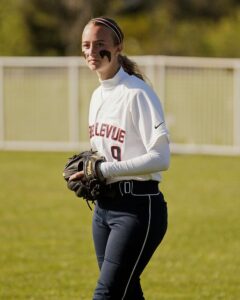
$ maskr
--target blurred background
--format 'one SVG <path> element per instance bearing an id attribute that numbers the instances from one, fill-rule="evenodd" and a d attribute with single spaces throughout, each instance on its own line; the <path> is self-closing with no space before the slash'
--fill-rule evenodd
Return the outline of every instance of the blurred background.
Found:
<path id="1" fill-rule="evenodd" d="M 92 17 L 106 15 L 116 19 L 125 34 L 124 52 L 136 61 L 156 91 L 164 106 L 167 124 L 171 133 L 172 143 L 172 152 L 228 154 L 240 154 L 240 3 L 236 0 L 220 0 L 216 1 L 198 0 L 146 1 L 140 0 L 92 1 L 70 0 L 1 0 L 0 9 L 0 149 L 33 150 L 73 150 L 89 147 L 87 118 L 89 101 L 92 92 L 98 84 L 97 78 L 87 68 L 81 56 L 81 34 L 84 26 Z"/>
<path id="2" fill-rule="evenodd" d="M 80 0 L 1 0 L 0 7 L 0 56 L 75 56 L 81 54 L 80 39 L 83 27 L 90 18 L 102 15 L 107 15 L 115 18 L 122 28 L 126 36 L 125 50 L 128 55 L 162 55 L 218 57 L 239 57 L 240 49 L 240 41 L 239 37 L 240 27 L 240 4 L 238 0 L 219 0 L 215 1 L 201 0 L 147 0 L 117 0 L 113 1 L 107 0 L 103 1 L 95 0 L 88 1 Z"/>
<path id="3" fill-rule="evenodd" d="M 116 19 L 125 34 L 125 53 L 138 63 L 161 100 L 170 134 L 172 155 L 170 169 L 164 173 L 160 188 L 163 192 L 169 208 L 169 226 L 167 234 L 143 275 L 142 282 L 147 300 L 237 300 L 240 294 L 240 247 L 239 230 L 240 188 L 239 184 L 240 164 L 240 0 L 113 0 L 0 0 L 0 261 L 0 300 L 87 300 L 91 299 L 98 275 L 98 271 L 91 236 L 91 212 L 85 203 L 68 190 L 62 176 L 62 171 L 68 157 L 79 151 L 89 149 L 88 124 L 88 110 L 91 94 L 99 84 L 97 76 L 88 70 L 81 55 L 81 34 L 84 26 L 90 18 L 105 15 Z"/>

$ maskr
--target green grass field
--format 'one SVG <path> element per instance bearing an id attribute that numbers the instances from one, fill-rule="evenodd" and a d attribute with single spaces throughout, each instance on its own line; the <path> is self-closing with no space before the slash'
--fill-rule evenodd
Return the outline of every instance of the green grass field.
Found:
<path id="1" fill-rule="evenodd" d="M 62 178 L 62 168 L 70 153 L 0 152 L 0 260 L 0 300 L 91 300 L 98 274 L 91 236 L 91 219 L 92 213 L 84 202 L 68 191 Z M 169 226 L 167 234 L 162 244 L 156 252 L 143 274 L 142 279 L 146 300 L 191 300 L 235 300 L 240 299 L 240 260 L 239 256 L 240 248 L 239 232 L 240 224 L 239 212 L 240 206 L 240 157 L 188 156 L 176 156 L 172 156 L 171 167 L 165 174 L 161 187 L 167 201 L 169 210 Z"/>

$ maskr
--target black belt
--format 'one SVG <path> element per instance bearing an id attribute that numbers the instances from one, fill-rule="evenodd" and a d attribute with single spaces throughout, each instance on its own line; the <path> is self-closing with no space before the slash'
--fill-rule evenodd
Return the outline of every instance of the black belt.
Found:
<path id="1" fill-rule="evenodd" d="M 157 181 L 151 180 L 147 181 L 127 180 L 123 180 L 125 181 L 120 181 L 113 183 L 107 185 L 102 195 L 100 196 L 105 197 L 114 197 L 130 195 L 139 195 L 158 194 L 159 192 L 159 186 L 158 188 L 159 182 Z"/>

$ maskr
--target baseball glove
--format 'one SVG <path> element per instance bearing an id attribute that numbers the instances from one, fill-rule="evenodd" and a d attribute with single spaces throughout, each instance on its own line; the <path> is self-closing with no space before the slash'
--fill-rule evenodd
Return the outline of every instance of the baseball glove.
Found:
<path id="1" fill-rule="evenodd" d="M 83 198 L 88 201 L 95 201 L 103 191 L 106 184 L 106 181 L 102 174 L 100 170 L 100 164 L 105 161 L 106 161 L 104 157 L 97 154 L 97 151 L 86 151 L 76 154 L 69 159 L 64 168 L 63 175 L 64 179 L 67 181 L 67 185 L 70 190 L 74 191 L 77 196 Z M 83 178 L 76 180 L 69 180 L 70 176 L 78 172 L 83 170 L 84 174 Z"/>

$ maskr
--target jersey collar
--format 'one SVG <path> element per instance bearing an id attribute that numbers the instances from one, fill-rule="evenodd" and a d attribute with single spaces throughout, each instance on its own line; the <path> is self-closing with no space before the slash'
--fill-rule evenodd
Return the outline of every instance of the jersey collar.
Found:
<path id="1" fill-rule="evenodd" d="M 110 89 L 116 87 L 126 75 L 126 74 L 122 67 L 121 66 L 119 70 L 115 75 L 115 76 L 109 79 L 105 80 L 100 80 L 101 86 L 105 89 Z"/>

